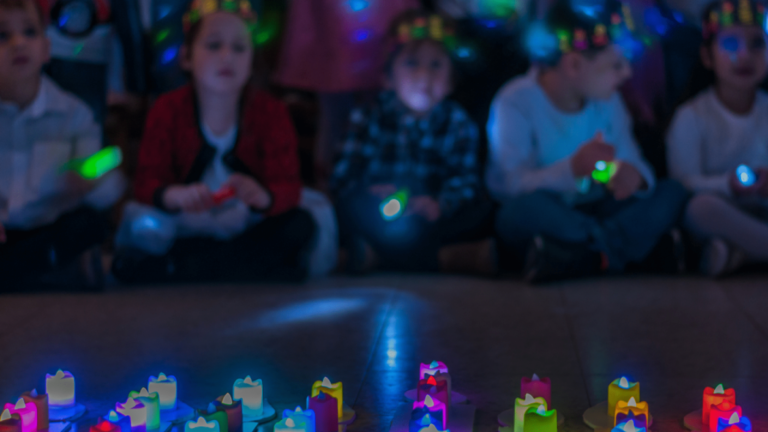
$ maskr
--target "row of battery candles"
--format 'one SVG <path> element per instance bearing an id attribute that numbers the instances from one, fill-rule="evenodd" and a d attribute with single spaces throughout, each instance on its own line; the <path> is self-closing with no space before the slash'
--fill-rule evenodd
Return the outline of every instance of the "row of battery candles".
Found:
<path id="1" fill-rule="evenodd" d="M 161 374 L 149 378 L 148 386 L 138 391 L 130 392 L 126 402 L 116 404 L 115 410 L 110 411 L 108 416 L 90 428 L 90 432 L 142 432 L 159 430 L 161 412 L 174 412 L 177 408 L 177 378 Z M 75 390 L 75 379 L 71 373 L 59 370 L 55 375 L 46 375 L 46 394 L 38 394 L 35 390 L 23 394 L 15 404 L 6 404 L 0 415 L 0 432 L 32 432 L 49 429 L 49 413 L 76 407 Z M 229 393 L 216 399 L 203 411 L 198 412 L 199 416 L 196 421 L 190 421 L 185 424 L 185 432 L 242 432 L 243 420 L 262 418 L 264 411 L 263 388 L 262 381 L 247 378 L 234 381 L 232 397 Z M 307 409 L 286 410 L 283 414 L 283 419 L 275 425 L 275 431 L 307 432 L 336 432 L 342 415 L 343 387 L 341 382 L 331 383 L 329 378 L 313 383 L 311 395 L 307 401 Z"/>
<path id="2" fill-rule="evenodd" d="M 177 382 L 175 377 L 162 374 L 150 377 L 146 388 L 130 393 L 125 403 L 118 403 L 105 419 L 91 428 L 91 432 L 133 432 L 159 429 L 161 411 L 174 411 L 177 406 Z M 48 429 L 49 411 L 75 407 L 75 380 L 71 373 L 59 370 L 55 375 L 46 375 L 46 394 L 38 394 L 35 390 L 26 393 L 14 404 L 6 404 L 0 416 L 0 432 L 31 432 Z M 187 422 L 184 432 L 238 432 L 242 430 L 243 418 L 260 418 L 263 414 L 263 381 L 247 378 L 234 381 L 232 396 L 228 393 L 212 402 L 205 411 L 201 411 L 197 420 Z M 447 367 L 443 362 L 435 362 L 420 365 L 416 399 L 411 416 L 409 432 L 436 432 L 447 429 L 451 402 L 451 378 Z M 306 411 L 299 408 L 283 411 L 283 417 L 274 427 L 275 432 L 336 432 L 343 410 L 343 383 L 332 383 L 326 378 L 313 384 Z M 514 432 L 557 432 L 557 410 L 547 410 L 551 405 L 551 381 L 547 378 L 540 378 L 534 374 L 532 378 L 523 378 L 521 382 L 521 398 L 516 398 Z M 614 432 L 646 432 L 650 418 L 648 404 L 640 401 L 640 385 L 623 377 L 612 382 L 608 389 L 608 415 L 614 418 Z M 751 425 L 736 402 L 735 390 L 719 385 L 715 388 L 707 387 L 703 393 L 702 423 L 706 432 L 750 432 Z"/>

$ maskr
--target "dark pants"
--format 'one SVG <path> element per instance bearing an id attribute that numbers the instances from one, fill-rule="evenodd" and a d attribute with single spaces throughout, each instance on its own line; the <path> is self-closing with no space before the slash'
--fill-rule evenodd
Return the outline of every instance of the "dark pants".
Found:
<path id="1" fill-rule="evenodd" d="M 652 194 L 646 197 L 617 201 L 611 197 L 587 204 L 571 207 L 565 203 L 559 194 L 545 191 L 539 191 L 519 196 L 502 202 L 496 224 L 498 236 L 504 244 L 522 254 L 536 235 L 543 235 L 569 243 L 586 243 L 594 250 L 605 253 L 611 270 L 622 270 L 629 262 L 640 262 L 650 253 L 661 237 L 678 223 L 685 205 L 688 194 L 679 183 L 667 179 L 658 182 Z"/>
<path id="2" fill-rule="evenodd" d="M 277 281 L 301 281 L 307 277 L 310 250 L 315 240 L 317 228 L 314 220 L 308 212 L 300 209 L 294 209 L 282 214 L 267 218 L 233 239 L 223 241 L 210 238 L 182 238 L 177 240 L 166 256 L 154 257 L 138 251 L 124 250 L 118 252 L 112 270 L 118 279 L 131 283 L 224 281 L 233 282 Z"/>
<path id="3" fill-rule="evenodd" d="M 94 209 L 82 207 L 62 216 L 52 224 L 28 230 L 15 230 L 11 229 L 6 232 L 7 242 L 0 245 L 0 292 L 6 282 L 9 286 L 20 282 L 34 281 L 41 276 L 51 271 L 65 267 L 87 250 L 103 243 L 107 236 L 108 226 L 106 217 Z"/>
<path id="4" fill-rule="evenodd" d="M 393 270 L 414 271 L 435 271 L 439 269 L 438 255 L 439 249 L 444 246 L 458 243 L 478 241 L 493 235 L 494 204 L 488 200 L 467 205 L 448 217 L 443 217 L 434 222 L 430 222 L 420 216 L 410 215 L 391 221 L 385 221 L 380 214 L 379 207 L 382 200 L 365 192 L 350 194 L 343 199 L 338 200 L 336 207 L 342 242 L 348 245 L 357 238 L 365 241 L 375 250 L 384 268 Z"/>

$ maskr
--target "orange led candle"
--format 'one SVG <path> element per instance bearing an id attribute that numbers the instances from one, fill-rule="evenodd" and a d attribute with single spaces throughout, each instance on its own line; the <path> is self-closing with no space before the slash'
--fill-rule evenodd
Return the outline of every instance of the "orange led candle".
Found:
<path id="1" fill-rule="evenodd" d="M 727 402 L 736 406 L 736 399 L 735 390 L 731 388 L 729 389 L 724 389 L 723 385 L 719 384 L 716 388 L 706 387 L 703 394 L 702 423 L 705 426 L 710 424 L 709 419 L 711 407 L 713 405 L 718 405 L 724 402 Z"/>
<path id="2" fill-rule="evenodd" d="M 608 416 L 614 419 L 617 403 L 620 401 L 628 402 L 633 396 L 636 401 L 640 400 L 640 387 L 639 382 L 631 382 L 625 377 L 621 377 L 620 379 L 616 379 L 609 385 L 608 392 Z"/>
<path id="3" fill-rule="evenodd" d="M 718 432 L 718 420 L 723 419 L 728 420 L 732 418 L 733 414 L 737 414 L 738 418 L 742 416 L 742 409 L 740 406 L 732 404 L 728 402 L 724 402 L 717 405 L 711 406 L 709 417 L 709 423 L 708 427 L 710 432 Z"/>
<path id="4" fill-rule="evenodd" d="M 618 401 L 616 406 L 614 418 L 614 427 L 623 422 L 624 418 L 628 417 L 631 412 L 636 417 L 644 416 L 646 424 L 648 424 L 649 414 L 648 402 L 636 402 L 635 398 L 632 396 L 628 402 Z"/>

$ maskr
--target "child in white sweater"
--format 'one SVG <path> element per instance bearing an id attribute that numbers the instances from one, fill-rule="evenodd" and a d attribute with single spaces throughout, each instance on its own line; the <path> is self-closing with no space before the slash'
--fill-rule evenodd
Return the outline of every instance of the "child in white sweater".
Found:
<path id="1" fill-rule="evenodd" d="M 703 79 L 700 93 L 679 108 L 674 118 L 668 138 L 668 162 L 671 176 L 684 184 L 694 195 L 686 210 L 686 227 L 707 243 L 702 260 L 702 271 L 712 276 L 719 276 L 731 272 L 749 260 L 768 261 L 768 137 L 768 94 L 758 88 L 768 72 L 766 57 L 766 35 L 761 25 L 765 20 L 765 7 L 753 1 L 716 1 L 707 8 L 704 17 L 704 42 L 701 48 L 702 71 L 693 78 Z M 748 167 L 755 175 L 753 179 L 744 167 Z M 742 166 L 740 176 L 736 170 Z"/>

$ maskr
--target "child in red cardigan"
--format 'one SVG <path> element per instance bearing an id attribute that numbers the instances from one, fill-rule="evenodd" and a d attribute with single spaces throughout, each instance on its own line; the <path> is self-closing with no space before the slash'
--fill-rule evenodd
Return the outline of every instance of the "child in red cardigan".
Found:
<path id="1" fill-rule="evenodd" d="M 307 212 L 297 209 L 301 188 L 295 133 L 285 108 L 273 98 L 248 86 L 253 56 L 252 31 L 255 19 L 248 0 L 195 0 L 185 19 L 187 37 L 180 53 L 183 68 L 191 74 L 192 83 L 159 98 L 150 112 L 140 153 L 135 185 L 136 198 L 141 203 L 154 206 L 166 213 L 132 222 L 131 230 L 154 229 L 171 230 L 175 241 L 168 252 L 159 256 L 124 247 L 117 255 L 112 269 L 116 277 L 125 281 L 302 279 L 306 274 L 307 255 L 316 231 L 314 221 Z"/>

